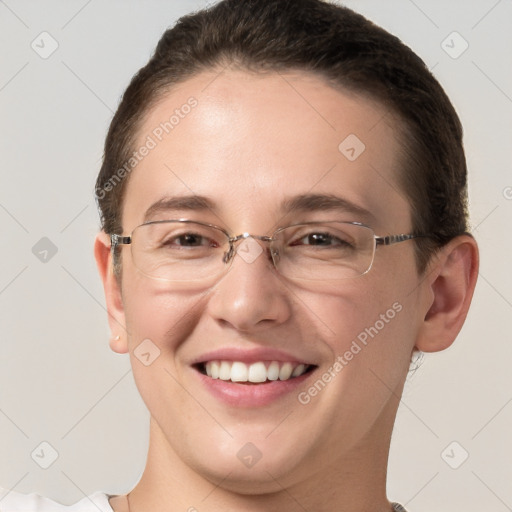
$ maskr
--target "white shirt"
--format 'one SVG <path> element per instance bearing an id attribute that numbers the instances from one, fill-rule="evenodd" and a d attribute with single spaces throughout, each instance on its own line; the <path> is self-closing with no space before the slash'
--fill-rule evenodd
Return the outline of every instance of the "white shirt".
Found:
<path id="1" fill-rule="evenodd" d="M 28 494 L 24 494 L 8 490 L 0 487 L 0 512 L 114 512 L 108 501 L 111 495 L 98 491 L 84 498 L 72 505 L 64 505 L 34 493 Z"/>

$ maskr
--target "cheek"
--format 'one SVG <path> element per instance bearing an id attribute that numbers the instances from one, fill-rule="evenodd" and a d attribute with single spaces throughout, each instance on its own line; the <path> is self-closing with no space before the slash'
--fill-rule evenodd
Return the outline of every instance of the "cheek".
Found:
<path id="1" fill-rule="evenodd" d="M 363 277 L 360 281 L 348 283 L 337 292 L 302 295 L 303 316 L 308 316 L 308 321 L 314 321 L 317 333 L 322 333 L 316 342 L 328 346 L 332 362 L 337 365 L 332 371 L 337 376 L 343 375 L 332 388 L 337 390 L 333 395 L 333 400 L 337 400 L 336 394 L 353 392 L 363 400 L 363 393 L 371 400 L 377 397 L 380 387 L 383 392 L 381 398 L 389 395 L 387 387 L 394 389 L 401 382 L 408 370 L 411 356 L 421 324 L 421 313 L 416 292 L 411 293 L 412 274 L 410 281 L 405 277 L 399 277 L 393 282 L 389 279 L 379 281 L 369 276 Z M 388 384 L 384 387 L 379 378 Z"/>
<path id="2" fill-rule="evenodd" d="M 168 356 L 164 359 L 169 360 L 169 356 L 173 357 L 182 340 L 187 339 L 197 324 L 207 298 L 207 294 L 181 290 L 171 290 L 169 285 L 152 280 L 151 281 L 142 276 L 137 276 L 126 280 L 123 284 L 123 301 L 130 347 L 130 352 L 137 352 L 137 347 L 145 340 L 149 340 L 157 346 L 162 355 Z"/>
<path id="3" fill-rule="evenodd" d="M 170 433 L 174 433 L 176 414 L 186 406 L 187 395 L 183 393 L 183 388 L 179 383 L 182 379 L 182 368 L 177 360 L 185 341 L 190 338 L 202 315 L 207 294 L 174 291 L 170 291 L 168 284 L 162 285 L 157 282 L 149 281 L 142 277 L 131 278 L 124 288 L 123 299 L 128 335 L 131 364 L 135 382 L 142 398 L 151 413 L 157 416 L 159 423 L 169 425 Z"/>
<path id="4" fill-rule="evenodd" d="M 307 322 L 313 322 L 317 335 L 316 344 L 328 348 L 329 360 L 319 370 L 315 381 L 311 381 L 299 392 L 298 399 L 302 412 L 318 419 L 325 427 L 318 433 L 320 443 L 332 443 L 333 438 L 343 438 L 345 446 L 354 446 L 371 430 L 380 416 L 391 417 L 408 368 L 417 328 L 411 314 L 414 309 L 412 301 L 398 287 L 391 290 L 389 283 L 379 282 L 369 277 L 356 283 L 346 283 L 342 289 L 321 294 L 301 293 L 302 312 L 296 311 L 296 316 L 307 318 Z M 331 456 L 336 457 L 337 451 L 333 450 Z"/>
<path id="5" fill-rule="evenodd" d="M 404 321 L 406 310 L 410 311 L 414 309 L 415 298 L 407 284 L 405 278 L 403 283 L 399 283 L 397 278 L 393 284 L 390 280 L 377 280 L 368 275 L 354 280 L 343 282 L 336 286 L 330 285 L 330 289 L 325 289 L 318 293 L 299 291 L 295 293 L 303 307 L 301 313 L 296 312 L 297 316 L 307 316 L 309 322 L 314 322 L 321 337 L 332 349 L 338 353 L 348 349 L 352 340 L 358 339 L 363 343 L 377 337 L 399 338 L 403 340 L 408 337 L 403 330 L 408 331 L 413 326 Z"/>

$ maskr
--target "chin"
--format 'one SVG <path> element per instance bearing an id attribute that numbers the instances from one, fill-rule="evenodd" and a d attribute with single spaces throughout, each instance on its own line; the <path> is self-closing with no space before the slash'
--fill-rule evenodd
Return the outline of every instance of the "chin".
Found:
<path id="1" fill-rule="evenodd" d="M 282 491 L 284 481 L 300 480 L 296 465 L 289 460 L 278 460 L 268 455 L 262 455 L 260 459 L 251 466 L 246 465 L 237 458 L 233 462 L 233 455 L 225 455 L 218 457 L 212 457 L 209 461 L 202 460 L 193 468 L 198 474 L 202 475 L 214 485 L 241 495 L 269 494 Z"/>
<path id="2" fill-rule="evenodd" d="M 246 429 L 239 428 L 236 432 L 231 431 L 234 436 L 226 439 L 227 435 L 209 435 L 205 433 L 197 437 L 195 443 L 190 436 L 186 445 L 175 446 L 181 459 L 196 473 L 203 476 L 213 484 L 240 494 L 263 494 L 281 491 L 284 481 L 292 483 L 306 477 L 304 473 L 305 469 L 315 467 L 314 453 L 321 453 L 311 440 L 318 437 L 314 435 L 300 435 L 300 431 L 289 432 L 285 429 L 268 437 L 269 428 L 256 430 L 254 427 Z"/>

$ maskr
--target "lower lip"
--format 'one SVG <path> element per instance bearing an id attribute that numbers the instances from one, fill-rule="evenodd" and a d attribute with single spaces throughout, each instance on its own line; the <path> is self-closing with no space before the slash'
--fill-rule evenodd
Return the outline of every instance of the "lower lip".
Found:
<path id="1" fill-rule="evenodd" d="M 300 376 L 283 381 L 278 380 L 255 384 L 248 383 L 236 383 L 219 379 L 213 379 L 196 370 L 194 370 L 207 390 L 219 400 L 231 406 L 239 408 L 247 408 L 262 407 L 270 404 L 287 395 L 298 394 L 298 389 L 315 371 L 310 371 Z"/>

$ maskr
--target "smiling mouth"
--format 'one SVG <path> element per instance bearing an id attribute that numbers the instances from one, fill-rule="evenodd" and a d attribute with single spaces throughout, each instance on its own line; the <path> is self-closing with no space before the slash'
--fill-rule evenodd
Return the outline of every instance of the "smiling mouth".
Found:
<path id="1" fill-rule="evenodd" d="M 196 367 L 199 372 L 211 378 L 235 383 L 248 384 L 261 384 L 266 382 L 279 381 L 287 381 L 301 376 L 312 371 L 317 366 L 302 363 L 298 363 L 274 361 L 261 361 L 248 364 L 239 361 L 217 360 L 197 364 Z"/>

